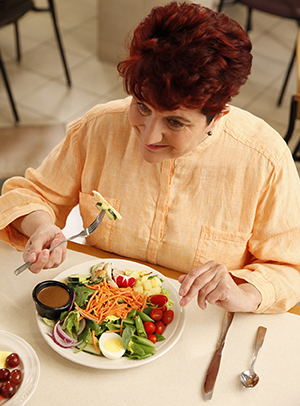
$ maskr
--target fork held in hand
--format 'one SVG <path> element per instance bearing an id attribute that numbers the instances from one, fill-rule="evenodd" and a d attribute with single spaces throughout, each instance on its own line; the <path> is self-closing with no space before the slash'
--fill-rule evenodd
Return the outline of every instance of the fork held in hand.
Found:
<path id="1" fill-rule="evenodd" d="M 95 231 L 102 221 L 105 214 L 105 210 L 101 210 L 101 211 L 94 221 L 86 228 L 83 230 L 78 234 L 72 236 L 60 242 L 49 249 L 49 253 L 50 252 L 57 247 L 62 244 L 66 242 L 74 239 L 78 237 L 84 238 L 90 235 Z M 32 262 L 28 261 L 14 271 L 15 275 L 18 275 L 31 266 Z"/>

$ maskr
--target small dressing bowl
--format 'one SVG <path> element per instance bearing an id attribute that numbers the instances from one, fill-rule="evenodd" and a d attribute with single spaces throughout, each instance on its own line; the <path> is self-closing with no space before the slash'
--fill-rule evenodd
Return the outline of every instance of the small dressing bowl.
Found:
<path id="1" fill-rule="evenodd" d="M 32 296 L 35 303 L 37 312 L 41 317 L 45 317 L 53 320 L 57 320 L 62 312 L 69 310 L 72 303 L 73 297 L 73 293 L 69 287 L 65 284 L 61 282 L 52 280 L 47 280 L 49 281 L 44 281 L 36 285 L 32 293 Z"/>

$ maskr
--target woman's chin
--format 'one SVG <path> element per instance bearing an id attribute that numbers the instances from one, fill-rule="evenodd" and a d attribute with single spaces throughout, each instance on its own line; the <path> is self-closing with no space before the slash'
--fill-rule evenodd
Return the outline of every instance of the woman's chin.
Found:
<path id="1" fill-rule="evenodd" d="M 154 152 L 147 150 L 144 149 L 141 153 L 142 157 L 147 163 L 154 164 L 160 163 L 165 160 L 170 159 L 164 155 L 158 153 L 156 152 L 158 151 Z"/>

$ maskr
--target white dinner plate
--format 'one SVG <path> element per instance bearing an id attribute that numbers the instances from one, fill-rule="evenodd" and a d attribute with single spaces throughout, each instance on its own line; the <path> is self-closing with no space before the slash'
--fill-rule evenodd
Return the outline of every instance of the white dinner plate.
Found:
<path id="1" fill-rule="evenodd" d="M 32 347 L 23 339 L 13 334 L 3 330 L 0 330 L 0 351 L 10 351 L 18 354 L 20 358 L 20 363 L 17 368 L 21 370 L 23 374 L 23 379 L 17 391 L 13 397 L 2 401 L 0 405 L 11 406 L 23 406 L 30 399 L 36 388 L 38 383 L 40 372 L 40 366 L 38 358 Z"/>
<path id="2" fill-rule="evenodd" d="M 57 353 L 71 361 L 82 365 L 99 369 L 126 369 L 140 366 L 155 360 L 164 354 L 174 346 L 179 339 L 183 331 L 185 323 L 185 312 L 179 303 L 179 296 L 176 288 L 171 281 L 166 277 L 152 268 L 132 261 L 117 259 L 104 259 L 100 258 L 74 266 L 63 272 L 54 278 L 55 280 L 66 281 L 68 277 L 73 274 L 90 274 L 90 270 L 92 266 L 101 262 L 111 262 L 113 266 L 121 270 L 129 269 L 133 271 L 136 270 L 140 271 L 145 270 L 159 276 L 163 281 L 163 287 L 170 289 L 171 300 L 174 301 L 174 318 L 171 324 L 167 325 L 164 334 L 165 340 L 156 343 L 156 354 L 148 358 L 140 360 L 131 360 L 125 357 L 115 360 L 111 360 L 102 356 L 97 356 L 82 352 L 75 354 L 73 349 L 66 349 L 62 348 L 53 342 L 52 338 L 48 334 L 51 330 L 42 320 L 38 313 L 36 316 L 39 329 L 43 337 L 51 348 L 53 348 Z"/>

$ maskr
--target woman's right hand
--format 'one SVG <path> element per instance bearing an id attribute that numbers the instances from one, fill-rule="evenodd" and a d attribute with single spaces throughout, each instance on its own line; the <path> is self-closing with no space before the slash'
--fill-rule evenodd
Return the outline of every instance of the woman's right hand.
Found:
<path id="1" fill-rule="evenodd" d="M 30 261 L 32 264 L 29 269 L 34 273 L 38 273 L 43 269 L 53 268 L 59 266 L 64 260 L 66 256 L 66 251 L 67 243 L 63 244 L 56 248 L 50 253 L 49 248 L 64 240 L 65 237 L 60 228 L 57 227 L 53 222 L 50 215 L 46 212 L 42 211 L 35 211 L 14 221 L 13 226 L 25 235 L 29 237 L 29 239 L 24 249 L 23 258 L 25 262 Z"/>

